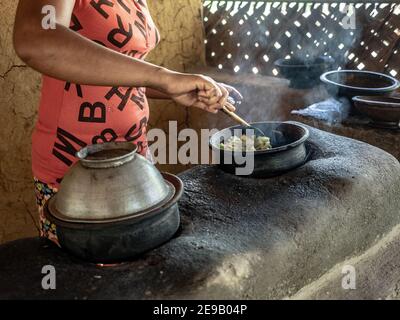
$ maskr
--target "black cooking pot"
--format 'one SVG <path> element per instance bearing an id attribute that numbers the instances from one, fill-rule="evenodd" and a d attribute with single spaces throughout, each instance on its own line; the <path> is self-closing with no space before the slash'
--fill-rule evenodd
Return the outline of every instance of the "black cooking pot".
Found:
<path id="1" fill-rule="evenodd" d="M 254 169 L 248 174 L 247 169 L 243 176 L 260 178 L 276 176 L 303 165 L 306 161 L 310 153 L 305 143 L 309 136 L 309 132 L 307 128 L 298 123 L 288 122 L 257 122 L 250 125 L 261 130 L 271 141 L 272 149 L 261 151 L 250 152 L 230 151 L 224 150 L 220 148 L 220 144 L 233 135 L 241 135 L 246 133 L 246 128 L 239 126 L 230 127 L 220 131 L 212 136 L 210 140 L 210 146 L 213 152 L 213 156 L 222 170 L 229 173 L 240 175 L 238 169 L 246 167 L 252 160 Z"/>
<path id="2" fill-rule="evenodd" d="M 325 85 L 328 91 L 332 96 L 345 97 L 351 100 L 355 96 L 372 96 L 388 94 L 396 90 L 400 86 L 400 82 L 396 79 L 388 75 L 371 71 L 349 70 L 336 70 L 327 72 L 321 75 L 321 80 Z"/>
<path id="3" fill-rule="evenodd" d="M 70 253 L 84 260 L 96 263 L 110 263 L 123 261 L 134 257 L 147 251 L 159 246 L 173 237 L 179 227 L 180 221 L 178 202 L 183 193 L 183 183 L 177 176 L 163 172 L 163 177 L 175 187 L 175 193 L 172 199 L 161 207 L 154 211 L 150 211 L 146 214 L 126 220 L 119 220 L 114 222 L 98 223 L 85 223 L 67 222 L 59 219 L 52 215 L 47 202 L 44 209 L 45 216 L 48 220 L 56 225 L 58 239 L 61 247 Z"/>
<path id="4" fill-rule="evenodd" d="M 400 130 L 400 98 L 393 97 L 379 96 L 357 96 L 353 98 L 355 106 L 359 112 L 371 119 L 370 125 L 381 128 Z"/>
<path id="5" fill-rule="evenodd" d="M 288 59 L 279 59 L 274 63 L 278 68 L 280 72 L 286 79 L 290 80 L 290 87 L 297 89 L 307 89 L 312 88 L 320 83 L 320 76 L 325 72 L 333 68 L 334 64 L 334 60 L 330 57 L 318 57 L 314 59 L 298 59 L 294 58 Z"/>

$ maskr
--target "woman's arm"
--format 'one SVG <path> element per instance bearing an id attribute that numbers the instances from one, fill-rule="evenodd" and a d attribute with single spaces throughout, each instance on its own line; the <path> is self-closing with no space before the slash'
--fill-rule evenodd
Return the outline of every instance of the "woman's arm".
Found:
<path id="1" fill-rule="evenodd" d="M 17 11 L 14 32 L 14 44 L 16 52 L 24 62 L 39 72 L 58 79 L 85 85 L 143 87 L 147 87 L 160 92 L 172 98 L 188 94 L 196 97 L 193 101 L 193 106 L 201 108 L 211 112 L 217 112 L 225 102 L 229 94 L 227 90 L 208 77 L 204 76 L 178 73 L 122 54 L 102 46 L 88 39 L 69 29 L 73 9 L 75 4 L 75 0 L 20 0 Z M 42 20 L 44 16 L 41 12 L 44 5 L 53 5 L 56 10 L 56 29 L 42 29 Z"/>
<path id="2" fill-rule="evenodd" d="M 172 98 L 168 95 L 164 93 L 157 90 L 151 88 L 147 88 L 146 91 L 146 97 L 152 99 L 170 99 Z"/>
<path id="3" fill-rule="evenodd" d="M 233 87 L 223 83 L 219 83 L 219 85 L 226 89 L 231 97 L 233 98 L 235 102 L 241 103 L 243 99 L 243 97 L 239 91 L 238 91 Z M 171 99 L 171 97 L 166 94 L 156 90 L 155 89 L 147 88 L 146 92 L 146 96 L 151 99 Z"/>

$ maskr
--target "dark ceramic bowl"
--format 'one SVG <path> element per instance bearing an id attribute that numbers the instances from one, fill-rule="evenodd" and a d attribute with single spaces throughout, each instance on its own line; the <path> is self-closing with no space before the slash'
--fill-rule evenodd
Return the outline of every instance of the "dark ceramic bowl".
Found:
<path id="1" fill-rule="evenodd" d="M 400 98 L 381 96 L 357 96 L 353 98 L 354 104 L 357 110 L 371 119 L 374 123 L 379 124 L 379 123 L 399 128 L 400 118 Z"/>
<path id="2" fill-rule="evenodd" d="M 309 136 L 309 132 L 307 128 L 297 123 L 285 122 L 259 122 L 250 124 L 263 131 L 266 136 L 270 137 L 271 141 L 272 149 L 252 152 L 230 151 L 224 150 L 220 148 L 220 144 L 234 134 L 238 135 L 245 134 L 246 128 L 239 126 L 230 127 L 220 131 L 212 136 L 210 140 L 210 146 L 213 152 L 214 159 L 217 160 L 220 167 L 223 171 L 234 174 L 239 175 L 237 169 L 242 168 L 246 165 L 243 162 L 244 159 L 254 161 L 254 168 L 250 174 L 242 175 L 245 177 L 252 177 L 263 178 L 276 176 L 300 166 L 306 162 L 309 153 L 306 147 L 305 143 Z"/>
<path id="3" fill-rule="evenodd" d="M 385 74 L 370 71 L 348 70 L 337 70 L 327 72 L 321 75 L 321 80 L 325 85 L 329 93 L 333 96 L 342 97 L 346 97 L 351 100 L 355 96 L 371 96 L 382 95 L 390 93 L 397 89 L 400 85 L 398 80 Z"/>
<path id="4" fill-rule="evenodd" d="M 334 59 L 327 57 L 319 57 L 315 59 L 306 60 L 294 59 L 280 59 L 275 62 L 275 66 L 277 66 L 280 72 L 286 79 L 290 80 L 290 87 L 298 89 L 306 89 L 314 87 L 320 83 L 320 77 L 323 73 L 332 68 L 334 64 Z"/>

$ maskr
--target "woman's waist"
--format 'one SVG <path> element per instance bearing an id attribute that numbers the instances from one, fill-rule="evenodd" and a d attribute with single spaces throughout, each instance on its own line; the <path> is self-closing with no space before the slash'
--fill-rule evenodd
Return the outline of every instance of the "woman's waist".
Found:
<path id="1" fill-rule="evenodd" d="M 143 114 L 139 117 L 126 117 L 122 118 L 118 121 L 114 121 L 106 123 L 83 123 L 72 121 L 59 121 L 56 127 L 50 127 L 46 125 L 39 119 L 35 128 L 33 135 L 33 143 L 49 143 L 51 144 L 64 141 L 69 140 L 80 146 L 112 141 L 134 141 L 146 132 L 148 118 L 146 114 Z"/>
<path id="2" fill-rule="evenodd" d="M 107 90 L 103 87 L 92 91 L 85 87 L 78 89 L 79 93 L 69 92 L 64 92 L 63 99 L 42 99 L 40 106 L 37 129 L 49 133 L 54 133 L 57 127 L 78 132 L 83 135 L 89 135 L 96 136 L 105 130 L 119 136 L 124 135 L 126 132 L 138 130 L 137 125 L 141 125 L 146 124 L 149 116 L 149 109 L 147 100 L 143 90 L 132 88 L 125 88 L 125 91 L 117 87 Z M 58 101 L 58 103 L 49 103 L 49 100 Z M 49 94 L 45 89 L 43 95 Z"/>

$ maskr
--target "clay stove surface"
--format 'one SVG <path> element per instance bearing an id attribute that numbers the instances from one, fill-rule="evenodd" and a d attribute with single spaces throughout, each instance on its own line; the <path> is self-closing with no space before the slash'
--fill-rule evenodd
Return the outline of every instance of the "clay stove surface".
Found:
<path id="1" fill-rule="evenodd" d="M 361 116 L 352 116 L 340 123 L 329 124 L 329 122 L 310 117 L 295 115 L 291 115 L 292 119 L 302 122 L 319 129 L 329 132 L 365 142 L 382 149 L 388 152 L 400 160 L 400 129 L 389 129 L 374 127 L 369 124 L 371 122 L 368 118 Z"/>
<path id="2" fill-rule="evenodd" d="M 387 233 L 400 222 L 400 163 L 386 152 L 364 143 L 310 128 L 310 142 L 314 152 L 309 162 L 302 167 L 279 177 L 268 179 L 251 179 L 236 177 L 220 171 L 217 167 L 199 166 L 181 174 L 186 190 L 180 205 L 182 217 L 182 231 L 168 243 L 136 260 L 113 268 L 101 268 L 81 262 L 39 239 L 23 239 L 0 246 L 0 298 L 48 298 L 89 299 L 104 298 L 127 299 L 172 298 L 218 298 L 259 299 L 288 297 L 320 277 L 327 271 L 347 258 L 360 254 L 376 243 L 380 235 Z M 42 271 L 43 265 L 53 265 L 57 273 L 57 290 L 41 290 Z"/>

